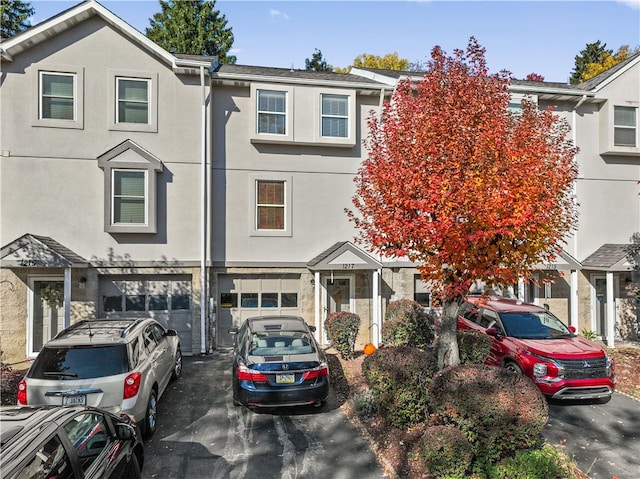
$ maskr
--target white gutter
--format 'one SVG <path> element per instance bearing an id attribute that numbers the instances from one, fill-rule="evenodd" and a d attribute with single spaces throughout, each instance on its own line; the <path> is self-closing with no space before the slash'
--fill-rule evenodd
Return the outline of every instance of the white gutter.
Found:
<path id="1" fill-rule="evenodd" d="M 208 352 L 207 341 L 207 286 L 206 263 L 207 223 L 206 159 L 206 129 L 207 125 L 206 118 L 206 96 L 204 76 L 204 67 L 200 65 L 200 76 L 202 92 L 202 101 L 201 110 L 202 114 L 201 121 L 202 134 L 201 145 L 201 238 L 201 249 L 200 254 L 201 258 L 200 267 L 200 281 L 201 293 L 200 302 L 201 330 L 200 335 L 201 353 L 204 354 Z"/>
<path id="2" fill-rule="evenodd" d="M 579 324 L 578 311 L 578 275 L 576 270 L 571 270 L 570 277 L 570 316 L 569 323 L 577 329 Z M 572 141 L 575 146 L 577 143 L 577 121 L 578 117 L 577 110 L 587 99 L 587 95 L 583 94 L 581 98 L 572 110 Z M 578 258 L 578 230 L 576 229 L 573 236 L 573 251 L 572 255 L 574 258 Z M 575 180 L 572 186 L 574 205 L 577 201 L 577 185 Z"/>

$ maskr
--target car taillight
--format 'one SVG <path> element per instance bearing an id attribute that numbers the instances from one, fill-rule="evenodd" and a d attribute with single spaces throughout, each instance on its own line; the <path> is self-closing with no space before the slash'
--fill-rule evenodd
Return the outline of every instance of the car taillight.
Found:
<path id="1" fill-rule="evenodd" d="M 303 376 L 303 380 L 307 380 L 314 379 L 321 377 L 328 376 L 329 372 L 328 370 L 328 366 L 325 364 L 321 364 L 318 368 L 308 371 L 305 372 Z"/>
<path id="2" fill-rule="evenodd" d="M 16 397 L 18 405 L 27 405 L 27 385 L 25 379 L 21 380 L 18 386 L 17 399 Z"/>
<path id="3" fill-rule="evenodd" d="M 239 380 L 246 380 L 256 382 L 268 382 L 268 376 L 263 373 L 255 372 L 244 365 L 239 363 L 237 370 L 237 376 Z"/>
<path id="4" fill-rule="evenodd" d="M 128 399 L 136 396 L 139 390 L 141 383 L 141 373 L 136 372 L 127 376 L 124 381 L 123 399 Z"/>

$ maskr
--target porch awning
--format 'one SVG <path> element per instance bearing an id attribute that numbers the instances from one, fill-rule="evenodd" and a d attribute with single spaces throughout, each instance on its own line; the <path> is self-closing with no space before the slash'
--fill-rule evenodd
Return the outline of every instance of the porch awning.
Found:
<path id="1" fill-rule="evenodd" d="M 0 266 L 8 268 L 33 267 L 66 268 L 70 267 L 75 268 L 88 268 L 89 262 L 68 248 L 49 237 L 30 234 L 25 234 L 7 245 L 2 247 L 0 251 Z"/>
<path id="2" fill-rule="evenodd" d="M 370 255 L 350 242 L 345 241 L 336 243 L 318 255 L 307 263 L 307 267 L 312 271 L 342 271 L 344 272 L 356 270 L 376 270 L 382 268 L 382 264 Z"/>
<path id="3" fill-rule="evenodd" d="M 541 270 L 579 270 L 583 269 L 583 265 L 576 259 L 564 250 L 559 253 L 554 261 L 550 263 L 536 265 L 536 269 Z"/>
<path id="4" fill-rule="evenodd" d="M 604 244 L 593 253 L 582 261 L 583 269 L 616 272 L 633 271 L 633 266 L 628 257 L 628 251 L 630 244 Z"/>

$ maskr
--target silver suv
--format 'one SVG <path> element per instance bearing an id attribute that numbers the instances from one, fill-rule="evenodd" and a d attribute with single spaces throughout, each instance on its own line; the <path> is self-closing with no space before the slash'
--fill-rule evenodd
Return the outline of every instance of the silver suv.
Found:
<path id="1" fill-rule="evenodd" d="M 171 379 L 177 379 L 182 374 L 182 358 L 179 339 L 175 330 L 166 329 L 152 318 L 126 320 L 88 320 L 77 323 L 62 331 L 45 345 L 18 386 L 17 405 L 86 405 L 101 408 L 114 413 L 125 413 L 133 417 L 147 438 L 155 432 L 157 417 L 157 401 L 162 395 Z"/>

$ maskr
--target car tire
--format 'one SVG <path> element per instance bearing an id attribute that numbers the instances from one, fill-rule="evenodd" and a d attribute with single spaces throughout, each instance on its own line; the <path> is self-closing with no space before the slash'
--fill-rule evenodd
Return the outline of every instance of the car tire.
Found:
<path id="1" fill-rule="evenodd" d="M 155 389 L 152 389 L 147 404 L 146 412 L 144 420 L 144 431 L 143 435 L 147 438 L 151 437 L 155 433 L 157 425 L 157 393 Z"/>
<path id="2" fill-rule="evenodd" d="M 516 362 L 512 361 L 508 361 L 504 363 L 504 368 L 509 372 L 515 375 L 520 375 L 524 374 L 522 369 Z"/>
<path id="3" fill-rule="evenodd" d="M 128 467 L 123 478 L 126 479 L 141 479 L 141 471 L 140 467 L 139 462 L 136 455 L 132 454 Z"/>
<path id="4" fill-rule="evenodd" d="M 175 358 L 173 371 L 172 376 L 172 380 L 176 380 L 181 377 L 182 373 L 183 363 L 183 357 L 182 359 L 181 349 L 178 347 Z"/>

